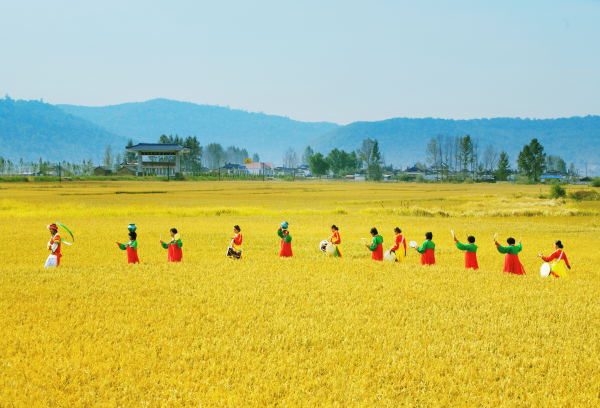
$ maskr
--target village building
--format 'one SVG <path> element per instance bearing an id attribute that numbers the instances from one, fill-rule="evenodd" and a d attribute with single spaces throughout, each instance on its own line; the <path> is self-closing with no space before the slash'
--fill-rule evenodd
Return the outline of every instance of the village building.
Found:
<path id="1" fill-rule="evenodd" d="M 105 166 L 99 166 L 94 169 L 94 175 L 97 176 L 107 176 L 112 175 L 112 171 L 109 167 Z"/>
<path id="2" fill-rule="evenodd" d="M 252 162 L 252 163 L 245 164 L 247 174 L 252 175 L 263 175 L 267 177 L 274 177 L 273 163 Z"/>
<path id="3" fill-rule="evenodd" d="M 159 175 L 180 175 L 180 161 L 181 155 L 190 152 L 190 148 L 174 143 L 141 143 L 134 146 L 126 147 L 126 150 L 137 154 L 138 158 L 137 162 L 129 162 L 127 165 L 137 164 L 137 176 L 148 174 Z M 158 157 L 168 157 L 170 156 L 175 158 L 175 162 L 147 161 L 143 161 L 143 156 Z"/>

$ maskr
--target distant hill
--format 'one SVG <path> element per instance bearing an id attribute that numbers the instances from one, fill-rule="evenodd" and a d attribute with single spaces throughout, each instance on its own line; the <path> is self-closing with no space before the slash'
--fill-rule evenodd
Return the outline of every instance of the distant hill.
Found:
<path id="1" fill-rule="evenodd" d="M 326 135 L 312 140 L 309 144 L 316 151 L 327 153 L 334 148 L 350 151 L 359 148 L 364 138 L 377 139 L 385 156 L 386 163 L 391 163 L 405 167 L 417 161 L 424 162 L 426 155 L 426 145 L 430 138 L 440 134 L 453 136 L 458 135 L 463 136 L 470 134 L 472 138 L 479 139 L 480 152 L 491 143 L 497 147 L 499 151 L 504 150 L 509 154 L 511 165 L 515 165 L 517 156 L 522 147 L 533 138 L 537 138 L 543 145 L 547 154 L 559 155 L 568 163 L 574 162 L 577 168 L 582 169 L 586 161 L 589 166 L 600 165 L 600 115 L 568 118 L 535 120 L 515 118 L 476 119 L 470 120 L 452 120 L 425 118 L 421 119 L 398 118 L 374 122 L 356 122 L 333 130 Z"/>
<path id="2" fill-rule="evenodd" d="M 99 163 L 104 156 L 105 148 L 108 144 L 113 145 L 113 150 L 122 151 L 126 142 L 125 138 L 110 132 L 84 119 L 74 116 L 55 106 L 39 101 L 29 101 L 6 99 L 0 99 L 0 156 L 16 161 L 22 158 L 27 161 L 37 161 L 40 157 L 49 161 L 67 160 L 73 162 L 80 162 L 85 159 L 92 158 L 95 163 Z"/>
<path id="3" fill-rule="evenodd" d="M 309 141 L 339 127 L 339 125 L 325 122 L 311 123 L 296 121 L 285 117 L 248 112 L 221 107 L 181 102 L 164 99 L 156 99 L 145 102 L 121 104 L 101 107 L 89 107 L 69 105 L 56 105 L 66 112 L 90 121 L 112 132 L 132 139 L 136 142 L 156 142 L 161 135 L 197 136 L 202 146 L 216 141 L 225 147 L 232 145 L 246 149 L 251 153 L 258 152 L 262 160 L 279 161 L 288 147 L 300 149 Z"/>

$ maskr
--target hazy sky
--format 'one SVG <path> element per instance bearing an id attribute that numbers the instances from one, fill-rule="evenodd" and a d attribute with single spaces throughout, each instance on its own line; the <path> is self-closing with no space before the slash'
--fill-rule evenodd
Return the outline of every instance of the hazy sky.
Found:
<path id="1" fill-rule="evenodd" d="M 96 106 L 163 98 L 277 114 L 304 121 L 328 121 L 344 124 L 356 121 L 406 117 L 471 118 L 509 116 L 537 118 L 600 115 L 600 0 L 464 1 L 249 1 L 80 1 L 52 1 L 4 0 L 0 2 L 0 97 L 7 93 L 14 99 L 42 99 L 46 102 Z"/>

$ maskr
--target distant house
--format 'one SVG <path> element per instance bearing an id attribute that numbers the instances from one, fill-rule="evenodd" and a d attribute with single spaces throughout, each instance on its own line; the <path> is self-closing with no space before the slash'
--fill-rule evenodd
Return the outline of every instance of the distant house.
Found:
<path id="1" fill-rule="evenodd" d="M 143 175 L 167 175 L 167 173 L 171 176 L 175 175 L 176 166 L 175 162 L 149 161 L 142 161 L 142 167 Z M 136 172 L 139 173 L 139 166 L 137 161 L 130 162 L 125 162 L 121 163 L 121 166 L 126 167 L 132 167 L 132 166 L 137 168 Z"/>
<path id="2" fill-rule="evenodd" d="M 244 174 L 248 174 L 247 171 L 246 166 L 237 164 L 228 163 L 221 167 L 221 173 L 230 174 L 228 175 Z"/>
<path id="3" fill-rule="evenodd" d="M 564 173 L 559 172 L 555 171 L 548 171 L 540 176 L 540 181 L 545 183 L 549 181 L 556 180 L 560 182 L 566 178 L 566 174 Z"/>
<path id="4" fill-rule="evenodd" d="M 123 166 L 117 171 L 117 175 L 122 176 L 133 176 L 137 175 L 138 168 L 139 167 L 131 165 L 127 165 L 129 166 Z"/>
<path id="5" fill-rule="evenodd" d="M 291 176 L 295 174 L 296 174 L 297 176 L 298 172 L 296 168 L 276 167 L 275 166 L 274 172 L 276 176 Z"/>
<path id="6" fill-rule="evenodd" d="M 112 175 L 112 171 L 109 167 L 105 166 L 99 166 L 94 169 L 94 175 L 97 176 L 105 176 Z"/>
<path id="7" fill-rule="evenodd" d="M 305 165 L 300 165 L 296 170 L 296 175 L 301 176 L 308 177 L 311 175 L 309 166 Z"/>
<path id="8" fill-rule="evenodd" d="M 274 173 L 273 168 L 273 163 L 252 162 L 254 163 L 249 163 L 245 165 L 247 174 L 252 175 L 263 175 L 269 177 L 273 177 Z"/>
<path id="9" fill-rule="evenodd" d="M 405 171 L 405 175 L 406 173 L 411 179 L 415 179 L 419 176 L 421 176 L 424 178 L 427 176 L 428 172 L 415 166 L 411 166 L 413 167 L 407 167 Z"/>
<path id="10" fill-rule="evenodd" d="M 366 179 L 365 175 L 364 174 L 356 173 L 354 176 L 354 180 L 357 181 L 365 181 Z"/>

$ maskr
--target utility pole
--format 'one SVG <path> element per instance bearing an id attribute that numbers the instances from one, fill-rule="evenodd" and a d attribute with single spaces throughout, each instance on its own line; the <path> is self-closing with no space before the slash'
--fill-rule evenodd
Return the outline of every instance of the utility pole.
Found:
<path id="1" fill-rule="evenodd" d="M 221 177 L 220 166 L 220 161 L 218 161 L 219 178 L 219 181 L 221 181 Z"/>
<path id="2" fill-rule="evenodd" d="M 58 165 L 59 181 L 60 184 L 62 182 L 61 177 L 61 165 L 59 161 Z"/>

